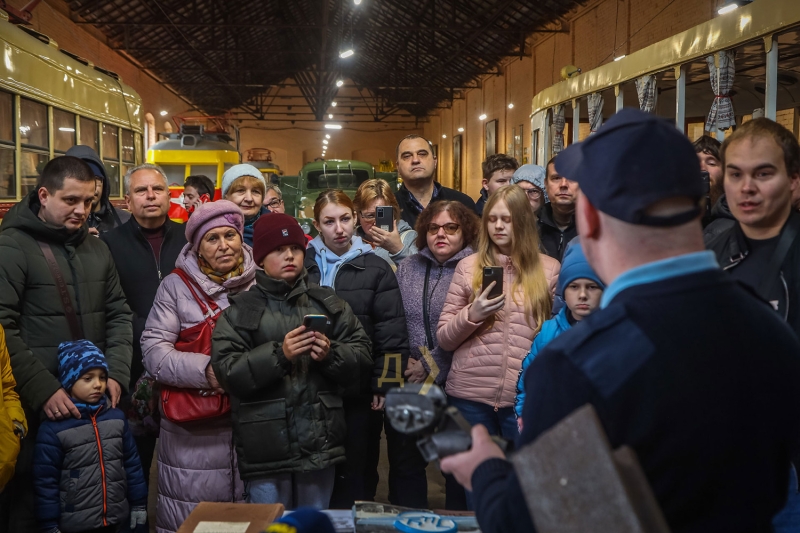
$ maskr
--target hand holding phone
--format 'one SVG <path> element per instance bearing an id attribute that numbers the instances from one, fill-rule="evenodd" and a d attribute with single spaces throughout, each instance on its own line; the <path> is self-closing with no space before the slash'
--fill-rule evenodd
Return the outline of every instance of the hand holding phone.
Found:
<path id="1" fill-rule="evenodd" d="M 504 307 L 505 300 L 505 296 L 502 290 L 502 267 L 484 267 L 483 278 L 483 283 L 481 292 L 470 305 L 468 312 L 468 319 L 474 323 L 481 323 L 498 311 Z M 499 269 L 499 282 L 496 276 Z M 491 294 L 500 294 L 492 298 Z"/>

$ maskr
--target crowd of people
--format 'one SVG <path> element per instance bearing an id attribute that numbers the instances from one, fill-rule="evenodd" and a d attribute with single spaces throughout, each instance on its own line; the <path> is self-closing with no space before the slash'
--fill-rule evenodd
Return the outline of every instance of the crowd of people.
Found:
<path id="1" fill-rule="evenodd" d="M 156 531 L 175 533 L 199 501 L 281 503 L 286 507 L 345 508 L 376 497 L 382 434 L 386 438 L 389 502 L 403 507 L 428 508 L 427 466 L 413 437 L 395 430 L 383 412 L 388 391 L 409 383 L 435 383 L 473 427 L 471 450 L 442 459 L 448 510 L 474 510 L 483 531 L 535 531 L 519 477 L 490 435 L 525 446 L 584 403 L 595 406 L 612 446 L 632 446 L 672 531 L 799 531 L 800 509 L 796 469 L 800 440 L 798 385 L 800 378 L 800 244 L 799 238 L 800 148 L 793 134 L 766 118 L 746 122 L 721 144 L 707 136 L 692 144 L 672 125 L 653 116 L 626 108 L 585 141 L 572 145 L 541 167 L 498 153 L 482 163 L 482 190 L 478 202 L 435 181 L 437 161 L 429 140 L 410 134 L 397 144 L 398 190 L 379 178 L 365 180 L 352 199 L 341 190 L 324 190 L 314 202 L 314 237 L 285 212 L 281 190 L 249 164 L 234 165 L 222 175 L 220 201 L 208 176 L 188 176 L 183 197 L 189 218 L 185 226 L 170 220 L 168 179 L 159 167 L 148 163 L 129 169 L 123 180 L 127 212 L 110 205 L 108 176 L 96 153 L 79 145 L 43 168 L 38 188 L 8 211 L 0 230 L 0 531 L 52 533 L 146 531 L 148 490 L 157 492 Z M 394 220 L 378 224 L 378 211 L 391 206 Z M 157 486 L 148 486 L 153 459 L 157 462 Z"/>

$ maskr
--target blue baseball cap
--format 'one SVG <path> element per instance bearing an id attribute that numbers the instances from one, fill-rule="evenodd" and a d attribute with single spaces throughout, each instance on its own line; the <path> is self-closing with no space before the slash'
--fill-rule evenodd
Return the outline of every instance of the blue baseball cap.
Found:
<path id="1" fill-rule="evenodd" d="M 610 216 L 628 223 L 651 226 L 666 227 L 681 225 L 699 216 L 701 212 L 699 202 L 705 193 L 699 162 L 692 144 L 671 122 L 634 108 L 625 108 L 614 115 L 592 135 L 582 142 L 573 144 L 557 155 L 555 165 L 558 174 L 579 183 L 582 192 L 597 209 Z M 660 200 L 685 196 L 697 201 L 697 208 L 666 217 L 647 215 L 646 210 Z"/>

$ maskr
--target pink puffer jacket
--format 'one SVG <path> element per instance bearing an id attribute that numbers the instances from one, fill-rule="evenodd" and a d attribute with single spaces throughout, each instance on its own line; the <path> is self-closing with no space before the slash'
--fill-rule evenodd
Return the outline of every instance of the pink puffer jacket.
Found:
<path id="1" fill-rule="evenodd" d="M 499 265 L 504 267 L 504 290 L 507 296 L 504 308 L 496 314 L 494 324 L 488 329 L 480 323 L 473 323 L 467 318 L 473 292 L 472 282 L 478 256 L 474 254 L 459 262 L 449 288 L 444 307 L 439 320 L 437 334 L 440 348 L 454 351 L 452 365 L 446 384 L 446 394 L 456 397 L 499 407 L 513 407 L 516 386 L 523 359 L 530 350 L 537 324 L 529 322 L 522 303 L 522 291 L 518 291 L 516 297 L 518 303 L 507 295 L 517 274 L 516 269 L 508 256 L 498 255 Z M 540 257 L 552 298 L 554 294 L 560 268 L 560 262 L 541 253 Z"/>
<path id="2" fill-rule="evenodd" d="M 158 493 L 156 529 L 158 533 L 175 532 L 198 503 L 202 501 L 221 502 L 243 502 L 244 487 L 239 475 L 233 446 L 231 420 L 224 418 L 193 424 L 175 424 L 162 417 L 158 449 Z M 159 288 L 141 340 L 145 368 L 159 383 L 186 388 L 209 388 L 204 372 L 210 360 L 209 355 L 176 351 L 174 345 L 180 332 L 201 322 L 203 317 L 200 307 L 181 278 L 175 273 L 165 277 Z M 184 270 L 223 310 L 229 306 L 228 296 L 249 289 L 254 283 L 256 268 L 250 247 L 243 244 L 245 254 L 244 271 L 242 275 L 225 281 L 222 285 L 213 282 L 199 268 L 195 252 L 191 251 L 189 242 L 183 249 L 176 262 L 176 267 Z"/>

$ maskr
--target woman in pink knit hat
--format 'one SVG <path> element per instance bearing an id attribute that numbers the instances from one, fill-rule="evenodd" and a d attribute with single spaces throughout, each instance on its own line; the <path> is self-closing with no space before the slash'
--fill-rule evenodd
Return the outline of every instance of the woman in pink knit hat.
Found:
<path id="1" fill-rule="evenodd" d="M 183 249 L 176 262 L 176 271 L 165 278 L 159 288 L 141 340 L 145 367 L 150 375 L 163 386 L 202 390 L 201 394 L 214 395 L 223 393 L 209 362 L 211 353 L 197 353 L 176 349 L 191 328 L 197 328 L 210 314 L 214 320 L 229 305 L 228 296 L 247 290 L 254 282 L 256 269 L 251 248 L 243 242 L 244 217 L 238 205 L 226 200 L 199 205 L 187 223 L 185 230 L 188 243 Z M 244 502 L 244 487 L 239 477 L 232 441 L 230 414 L 210 420 L 178 423 L 162 416 L 158 453 L 158 495 L 156 529 L 160 533 L 175 532 L 199 501 L 228 502 Z M 212 310 L 204 315 L 194 294 Z"/>

